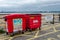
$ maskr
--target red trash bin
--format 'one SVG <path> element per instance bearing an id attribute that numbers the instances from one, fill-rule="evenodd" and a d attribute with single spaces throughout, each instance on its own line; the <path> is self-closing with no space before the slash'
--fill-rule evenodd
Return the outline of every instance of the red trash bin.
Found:
<path id="1" fill-rule="evenodd" d="M 9 15 L 4 17 L 6 22 L 6 30 L 7 34 L 13 34 L 14 32 L 21 31 L 23 34 L 26 29 L 26 17 L 24 13 L 24 15 L 20 14 L 12 14 L 14 15 Z"/>
<path id="2" fill-rule="evenodd" d="M 38 28 L 41 29 L 41 16 L 43 15 L 39 14 L 28 14 L 28 18 L 27 22 L 28 20 L 27 27 L 28 29 L 33 30 Z"/>

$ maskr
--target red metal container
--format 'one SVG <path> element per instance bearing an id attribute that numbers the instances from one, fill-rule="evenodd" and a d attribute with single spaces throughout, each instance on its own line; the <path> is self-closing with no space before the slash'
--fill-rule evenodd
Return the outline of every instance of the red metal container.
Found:
<path id="1" fill-rule="evenodd" d="M 28 20 L 27 27 L 28 28 L 31 30 L 39 28 L 40 30 L 41 26 L 41 16 L 43 15 L 39 14 L 28 14 L 28 18 L 27 22 Z"/>
<path id="2" fill-rule="evenodd" d="M 4 17 L 6 22 L 6 30 L 7 34 L 13 34 L 14 32 L 21 31 L 23 34 L 25 30 L 26 32 L 26 28 L 27 29 L 31 30 L 39 28 L 40 30 L 41 26 L 41 16 L 43 15 L 39 14 L 12 14 L 14 15 L 9 15 Z"/>
<path id="3" fill-rule="evenodd" d="M 17 31 L 22 31 L 22 34 L 26 29 L 26 17 L 24 13 L 24 15 L 20 14 L 15 14 L 11 15 L 5 16 L 6 26 L 6 32 L 10 34 L 13 33 Z"/>

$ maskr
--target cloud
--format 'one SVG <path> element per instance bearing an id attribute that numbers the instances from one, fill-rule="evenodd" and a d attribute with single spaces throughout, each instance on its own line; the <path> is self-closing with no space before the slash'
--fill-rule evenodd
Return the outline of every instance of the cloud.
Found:
<path id="1" fill-rule="evenodd" d="M 18 9 L 23 10 L 27 10 L 25 9 L 29 10 L 33 9 L 33 10 L 37 9 L 38 10 L 40 8 L 51 6 L 56 5 L 60 5 L 60 0 L 0 0 L 0 8 L 13 9 L 11 10 L 16 9 L 14 10 Z"/>
<path id="2" fill-rule="evenodd" d="M 10 0 L 0 0 L 0 6 L 14 6 L 12 5 L 16 6 L 14 5 L 20 5 L 31 4 L 36 3 L 36 0 L 12 0 L 14 1 Z"/>
<path id="3" fill-rule="evenodd" d="M 22 5 L 33 4 L 42 4 L 54 2 L 60 1 L 60 0 L 0 0 L 0 6 L 14 6 L 12 5 L 16 6 L 14 5 L 18 6 L 16 5 Z"/>

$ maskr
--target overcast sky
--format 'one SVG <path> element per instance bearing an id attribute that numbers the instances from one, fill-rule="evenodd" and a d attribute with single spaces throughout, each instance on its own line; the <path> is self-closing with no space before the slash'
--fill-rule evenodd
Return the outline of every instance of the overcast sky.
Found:
<path id="1" fill-rule="evenodd" d="M 0 0 L 0 10 L 14 10 L 27 11 L 32 11 L 41 10 L 48 11 L 46 10 L 53 11 L 60 11 L 60 0 Z"/>

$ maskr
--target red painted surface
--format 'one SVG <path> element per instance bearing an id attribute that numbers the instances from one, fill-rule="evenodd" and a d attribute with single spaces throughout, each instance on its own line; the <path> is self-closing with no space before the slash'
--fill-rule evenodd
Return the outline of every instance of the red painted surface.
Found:
<path id="1" fill-rule="evenodd" d="M 12 23 L 13 25 L 12 19 L 7 19 L 7 25 L 8 31 L 9 33 L 13 32 L 13 27 Z"/>
<path id="2" fill-rule="evenodd" d="M 8 33 L 13 33 L 14 32 L 13 29 L 14 31 L 13 19 L 22 18 L 22 31 L 26 30 L 26 28 L 30 28 L 32 31 L 32 29 L 36 29 L 40 27 L 41 27 L 41 16 L 43 15 L 39 14 L 12 14 L 14 15 L 9 15 L 4 17 L 8 20 L 6 20 L 7 23 Z M 19 31 L 19 30 L 18 29 L 18 31 Z"/>
<path id="3" fill-rule="evenodd" d="M 14 15 L 9 15 L 4 17 L 8 20 L 6 20 L 7 23 L 8 33 L 13 33 L 14 28 L 13 23 L 13 19 L 22 18 L 22 28 L 23 30 L 22 31 L 26 30 L 26 16 L 21 14 L 12 14 Z M 18 31 L 19 31 L 19 30 L 18 29 Z"/>
<path id="4" fill-rule="evenodd" d="M 43 15 L 39 14 L 31 14 L 30 16 L 29 14 L 29 18 L 28 21 L 29 19 L 28 23 L 29 21 L 28 28 L 30 28 L 32 31 L 32 29 L 36 29 L 40 27 L 41 27 L 41 16 Z"/>

